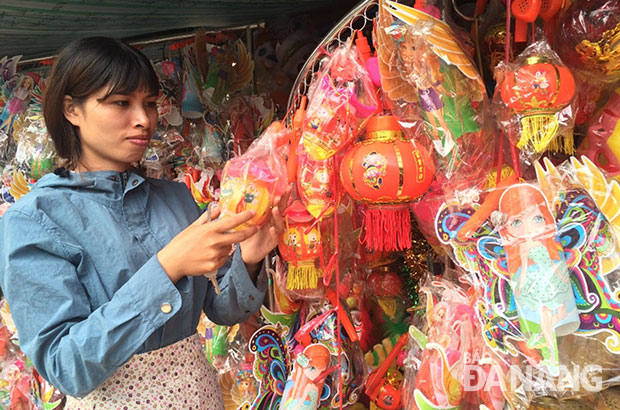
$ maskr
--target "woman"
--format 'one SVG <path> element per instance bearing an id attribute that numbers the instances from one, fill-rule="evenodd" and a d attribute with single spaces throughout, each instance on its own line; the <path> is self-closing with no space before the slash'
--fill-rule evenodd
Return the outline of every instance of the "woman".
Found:
<path id="1" fill-rule="evenodd" d="M 41 375 L 69 396 L 66 408 L 116 408 L 117 404 L 138 408 L 217 408 L 222 402 L 215 378 L 204 357 L 195 331 L 202 310 L 216 323 L 230 325 L 243 321 L 259 309 L 266 290 L 261 261 L 277 245 L 277 237 L 284 227 L 278 206 L 273 207 L 270 220 L 263 229 L 252 227 L 232 233 L 232 229 L 252 218 L 253 211 L 246 211 L 227 219 L 210 222 L 206 213 L 201 215 L 188 190 L 182 184 L 146 178 L 131 166 L 141 159 L 157 123 L 158 80 L 147 58 L 132 47 L 113 39 L 97 37 L 74 41 L 60 53 L 50 76 L 43 106 L 46 124 L 59 156 L 67 160 L 67 167 L 42 178 L 29 193 L 9 209 L 0 221 L 0 280 L 17 326 L 21 346 Z M 221 292 L 218 296 L 204 274 L 216 269 Z M 230 261 L 228 257 L 234 243 L 240 243 Z M 209 215 L 215 219 L 220 212 L 216 210 Z"/>

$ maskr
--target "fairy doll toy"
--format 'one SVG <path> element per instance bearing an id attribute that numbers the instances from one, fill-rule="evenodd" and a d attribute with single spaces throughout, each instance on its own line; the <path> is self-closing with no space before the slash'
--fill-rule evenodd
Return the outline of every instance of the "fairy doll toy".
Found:
<path id="1" fill-rule="evenodd" d="M 558 365 L 557 337 L 573 333 L 579 328 L 580 323 L 576 304 L 562 247 L 558 240 L 555 220 L 541 191 L 531 184 L 516 184 L 506 189 L 500 198 L 498 216 L 503 222 L 498 229 L 506 255 L 507 266 L 521 330 L 527 338 L 527 347 L 540 349 L 546 365 L 553 373 Z"/>
<path id="2" fill-rule="evenodd" d="M 433 144 L 437 152 L 443 157 L 449 154 L 455 146 L 454 137 L 445 119 L 442 94 L 447 94 L 441 83 L 443 79 L 441 74 L 438 60 L 425 58 L 428 51 L 419 37 L 411 35 L 404 35 L 393 37 L 398 44 L 397 58 L 402 69 L 401 74 L 402 78 L 417 89 L 417 101 L 430 125 L 429 129 L 433 137 Z M 396 30 L 406 30 L 406 26 L 393 23 L 392 28 Z"/>
<path id="3" fill-rule="evenodd" d="M 6 129 L 10 128 L 13 118 L 21 113 L 26 109 L 29 102 L 34 85 L 34 79 L 28 75 L 24 75 L 20 79 L 16 87 L 12 92 L 10 97 L 0 117 L 1 122 L 0 129 Z"/>
<path id="4" fill-rule="evenodd" d="M 473 152 L 470 147 L 483 144 L 482 126 L 486 92 L 479 73 L 462 48 L 450 26 L 429 13 L 389 1 L 380 1 L 376 30 L 378 66 L 381 77 L 381 85 L 386 105 L 408 128 L 417 123 L 424 124 L 424 128 L 437 154 L 439 174 L 449 179 L 458 174 L 463 174 L 462 166 L 471 167 L 480 157 L 480 152 Z"/>

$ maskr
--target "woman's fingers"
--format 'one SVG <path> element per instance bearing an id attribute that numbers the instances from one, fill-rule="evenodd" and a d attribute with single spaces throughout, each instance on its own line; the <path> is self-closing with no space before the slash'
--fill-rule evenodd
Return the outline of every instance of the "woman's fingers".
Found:
<path id="1" fill-rule="evenodd" d="M 217 231 L 223 233 L 230 231 L 235 228 L 242 224 L 247 222 L 252 219 L 255 215 L 255 211 L 251 210 L 247 210 L 242 212 L 225 218 L 217 221 Z"/>
<path id="2" fill-rule="evenodd" d="M 245 228 L 241 230 L 228 233 L 221 234 L 221 243 L 227 245 L 231 245 L 235 243 L 239 243 L 253 236 L 258 231 L 258 227 L 254 226 L 250 226 L 252 227 Z"/>
<path id="3" fill-rule="evenodd" d="M 219 207 L 217 204 L 213 203 L 213 205 L 209 206 L 200 216 L 193 224 L 200 225 L 204 224 L 208 222 L 216 220 L 219 216 L 221 212 Z"/>
<path id="4" fill-rule="evenodd" d="M 280 211 L 276 206 L 272 211 L 272 219 L 273 225 L 275 229 L 278 234 L 283 232 L 285 229 L 285 224 Z"/>

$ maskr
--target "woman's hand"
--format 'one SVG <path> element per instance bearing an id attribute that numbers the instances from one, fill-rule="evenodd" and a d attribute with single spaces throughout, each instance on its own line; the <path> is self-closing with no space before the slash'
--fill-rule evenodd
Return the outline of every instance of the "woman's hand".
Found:
<path id="1" fill-rule="evenodd" d="M 209 222 L 209 213 L 205 212 L 194 222 L 171 240 L 157 255 L 158 260 L 174 284 L 184 276 L 199 276 L 218 269 L 223 266 L 231 251 L 233 244 L 243 242 L 257 233 L 258 228 L 254 226 L 237 231 L 230 231 L 236 227 L 248 221 L 255 215 L 254 211 L 248 210 L 221 220 Z M 216 219 L 220 213 L 219 209 L 215 209 L 211 212 L 210 219 Z"/>
<path id="2" fill-rule="evenodd" d="M 270 217 L 260 230 L 248 239 L 240 243 L 242 258 L 251 277 L 253 278 L 259 264 L 278 244 L 280 236 L 285 229 L 285 225 L 282 216 L 282 214 L 286 208 L 289 196 L 292 189 L 290 186 L 282 197 L 275 197 Z"/>

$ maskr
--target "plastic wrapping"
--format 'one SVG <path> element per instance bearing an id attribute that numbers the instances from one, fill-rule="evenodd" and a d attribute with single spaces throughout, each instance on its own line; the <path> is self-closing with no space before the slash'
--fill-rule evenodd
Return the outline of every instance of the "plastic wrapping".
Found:
<path id="1" fill-rule="evenodd" d="M 292 291 L 308 291 L 313 293 L 322 287 L 323 270 L 321 266 L 325 264 L 321 236 L 320 224 L 306 209 L 300 201 L 294 201 L 283 213 L 286 229 L 279 244 L 279 252 L 288 263 L 288 272 L 286 276 L 286 289 Z"/>
<path id="2" fill-rule="evenodd" d="M 287 186 L 287 177 L 286 164 L 284 158 L 286 147 L 290 132 L 277 121 L 267 128 L 261 137 L 253 143 L 243 155 L 230 159 L 226 164 L 222 173 L 220 199 L 219 207 L 221 211 L 220 218 L 225 218 L 249 209 L 254 210 L 257 214 L 249 221 L 236 229 L 240 229 L 252 225 L 261 226 L 268 218 L 270 209 L 275 198 L 284 194 Z"/>
<path id="3" fill-rule="evenodd" d="M 421 290 L 426 296 L 426 335 L 417 328 L 411 327 L 409 333 L 411 341 L 415 343 L 409 353 L 404 388 L 405 408 L 410 409 L 447 408 L 472 409 L 487 408 L 493 410 L 503 410 L 506 402 L 502 393 L 502 386 L 504 371 L 498 359 L 479 339 L 481 333 L 472 298 L 457 285 L 446 280 L 428 281 Z"/>
<path id="4" fill-rule="evenodd" d="M 379 67 L 383 92 L 388 97 L 388 108 L 398 117 L 406 129 L 422 122 L 436 154 L 436 166 L 438 175 L 442 180 L 459 179 L 461 174 L 476 173 L 486 166 L 484 153 L 491 146 L 485 138 L 483 109 L 486 105 L 486 91 L 480 75 L 458 42 L 450 27 L 445 23 L 422 11 L 387 1 L 380 8 L 376 33 Z"/>
<path id="5" fill-rule="evenodd" d="M 509 382 L 504 392 L 509 401 L 525 409 L 533 397 L 548 395 L 565 398 L 599 391 L 617 382 L 617 365 L 620 342 L 620 277 L 617 270 L 620 265 L 617 215 L 620 210 L 620 190 L 615 182 L 608 183 L 596 166 L 584 158 L 581 162 L 574 159 L 557 167 L 546 160 L 543 165 L 536 163 L 536 180 L 509 184 L 475 195 L 459 195 L 449 198 L 437 215 L 436 226 L 438 238 L 452 248 L 454 261 L 466 271 L 475 291 L 477 314 L 482 323 L 482 335 L 487 346 L 509 367 Z"/>
<path id="6" fill-rule="evenodd" d="M 497 100 L 501 100 L 498 116 L 500 128 L 506 130 L 509 140 L 526 155 L 530 163 L 537 159 L 541 153 L 548 150 L 570 154 L 574 153 L 573 130 L 575 118 L 575 110 L 573 105 L 575 93 L 575 80 L 572 74 L 546 42 L 538 42 L 530 45 L 520 54 L 512 64 L 500 64 L 495 71 L 498 85 Z"/>
<path id="7" fill-rule="evenodd" d="M 332 156 L 343 148 L 359 134 L 365 124 L 365 120 L 377 110 L 378 106 L 374 87 L 356 48 L 349 45 L 342 45 L 333 52 L 315 78 L 308 93 L 308 104 L 302 127 L 302 149 L 315 160 L 324 160 Z"/>
<path id="8" fill-rule="evenodd" d="M 578 153 L 586 156 L 611 177 L 617 177 L 620 173 L 620 128 L 618 124 L 620 124 L 620 88 L 616 88 L 612 93 L 602 108 L 589 121 L 585 138 L 578 149 Z"/>
<path id="9" fill-rule="evenodd" d="M 600 79 L 606 82 L 613 82 L 620 79 L 620 54 L 617 43 L 620 35 L 620 4 L 614 0 L 580 0 L 572 3 L 564 13 L 559 22 L 554 42 L 554 46 L 563 61 L 570 66 L 580 70 L 588 71 L 590 80 L 596 80 Z"/>
<path id="10" fill-rule="evenodd" d="M 365 368 L 357 339 L 344 305 L 337 309 L 332 303 L 336 298 L 329 298 L 329 301 L 307 303 L 302 311 L 291 314 L 276 314 L 263 308 L 263 314 L 269 323 L 256 331 L 250 341 L 250 349 L 254 354 L 254 374 L 260 383 L 258 396 L 251 408 L 288 409 L 299 409 L 303 403 L 307 409 L 328 408 L 339 408 L 341 401 L 344 408 L 356 402 L 365 377 Z M 337 328 L 337 317 L 340 317 L 341 327 Z M 338 363 L 342 366 L 338 373 Z"/>

